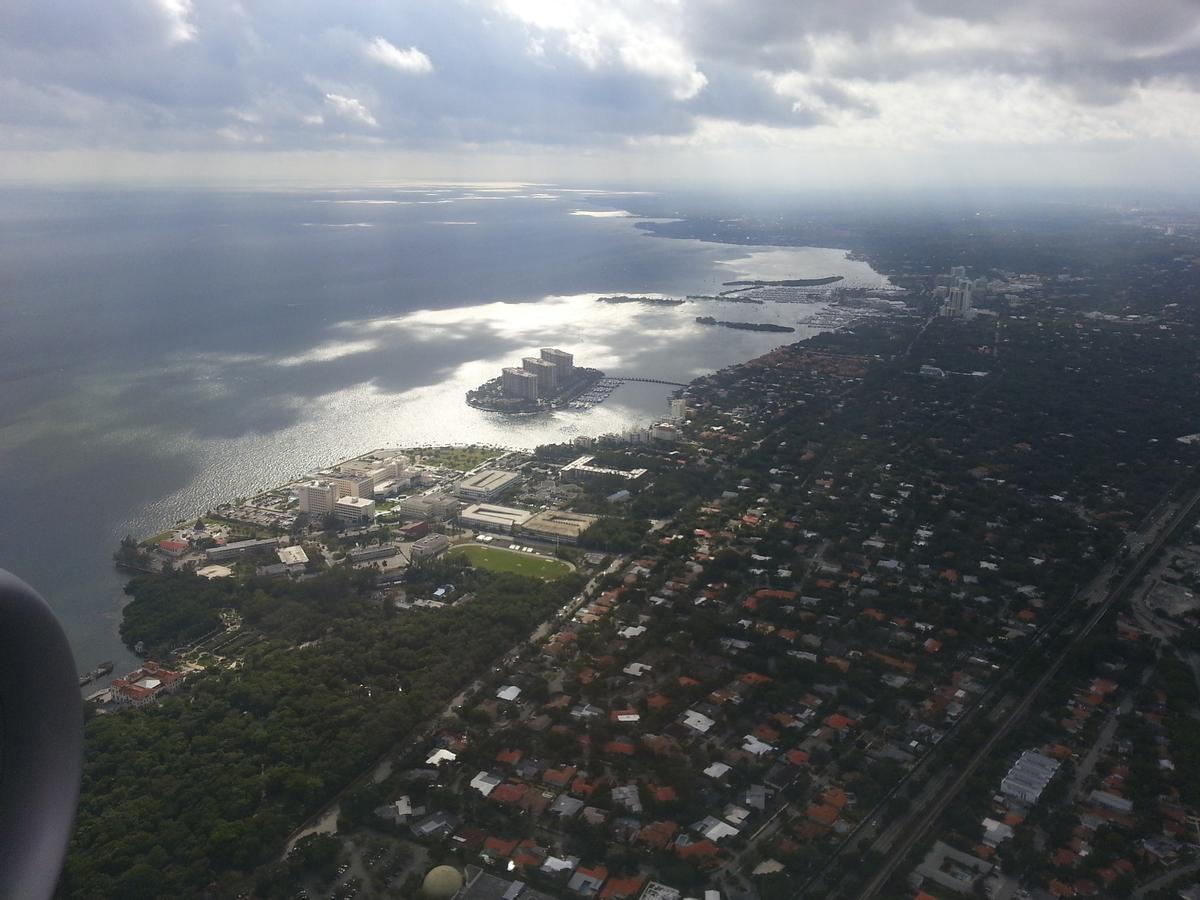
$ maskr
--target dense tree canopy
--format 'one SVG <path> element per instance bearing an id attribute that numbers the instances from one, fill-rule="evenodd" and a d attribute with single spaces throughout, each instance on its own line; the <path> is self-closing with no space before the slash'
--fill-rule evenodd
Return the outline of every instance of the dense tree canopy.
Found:
<path id="1" fill-rule="evenodd" d="M 266 581 L 228 592 L 182 574 L 147 578 L 132 591 L 139 606 L 134 622 L 160 623 L 156 632 L 173 641 L 179 633 L 164 609 L 163 598 L 179 597 L 200 623 L 205 610 L 234 603 L 271 638 L 251 652 L 239 669 L 206 673 L 182 694 L 156 707 L 95 717 L 87 724 L 85 769 L 76 832 L 64 875 L 65 896 L 138 898 L 191 896 L 280 852 L 284 838 L 321 804 L 449 699 L 462 684 L 527 634 L 579 586 L 574 578 L 548 584 L 512 575 L 482 576 L 473 602 L 441 610 L 412 610 L 388 616 L 358 600 L 353 575 L 341 569 L 306 582 Z M 320 637 L 301 649 L 293 639 Z"/>

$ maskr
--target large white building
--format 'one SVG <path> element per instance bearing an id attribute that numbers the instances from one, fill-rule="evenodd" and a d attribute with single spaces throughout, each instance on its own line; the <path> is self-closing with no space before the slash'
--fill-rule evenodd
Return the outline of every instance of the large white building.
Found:
<path id="1" fill-rule="evenodd" d="M 326 481 L 313 481 L 300 484 L 296 487 L 299 500 L 299 511 L 314 517 L 322 516 L 333 512 L 333 507 L 339 495 L 335 486 Z"/>
<path id="2" fill-rule="evenodd" d="M 476 504 L 468 507 L 459 514 L 460 525 L 479 531 L 487 531 L 503 533 L 511 533 L 530 519 L 532 514 L 527 510 L 505 507 L 489 504 Z"/>
<path id="3" fill-rule="evenodd" d="M 373 480 L 376 489 L 385 482 L 391 482 L 396 487 L 405 485 L 412 480 L 411 460 L 406 455 L 397 453 L 392 455 L 372 455 L 343 463 L 336 468 L 342 475 L 370 476 Z"/>
<path id="4" fill-rule="evenodd" d="M 486 469 L 463 479 L 455 488 L 456 495 L 465 499 L 485 501 L 493 500 L 513 486 L 519 483 L 522 479 L 518 473 L 499 469 Z"/>
<path id="5" fill-rule="evenodd" d="M 371 475 L 344 472 L 321 476 L 336 488 L 338 498 L 347 497 L 372 499 L 374 495 L 374 479 Z"/>
<path id="6" fill-rule="evenodd" d="M 375 515 L 375 501 L 361 497 L 348 497 L 339 498 L 334 505 L 334 514 L 341 521 L 351 524 L 364 524 L 373 522 Z"/>

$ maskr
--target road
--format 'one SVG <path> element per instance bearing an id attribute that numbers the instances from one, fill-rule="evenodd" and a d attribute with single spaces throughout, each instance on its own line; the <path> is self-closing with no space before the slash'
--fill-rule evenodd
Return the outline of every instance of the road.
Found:
<path id="1" fill-rule="evenodd" d="M 1180 865 L 1163 873 L 1152 880 L 1141 885 L 1134 890 L 1132 896 L 1136 898 L 1142 898 L 1164 887 L 1178 878 L 1200 871 L 1200 858 Z"/>
<path id="2" fill-rule="evenodd" d="M 1152 535 L 1125 575 L 1096 603 L 1093 590 L 1083 595 L 1095 610 L 1080 629 L 1075 633 L 1011 710 L 1002 715 L 1002 721 L 964 767 L 954 770 L 948 785 L 930 797 L 928 789 L 906 815 L 884 832 L 899 838 L 888 847 L 887 857 L 878 872 L 858 894 L 859 900 L 867 900 L 878 893 L 970 779 L 996 746 L 1024 717 L 1044 688 L 1054 679 L 1070 652 L 1090 634 L 1119 599 L 1123 598 L 1142 576 L 1147 566 L 1176 530 L 1200 504 L 1200 490 L 1196 490 L 1182 505 L 1166 504 L 1147 527 Z"/>

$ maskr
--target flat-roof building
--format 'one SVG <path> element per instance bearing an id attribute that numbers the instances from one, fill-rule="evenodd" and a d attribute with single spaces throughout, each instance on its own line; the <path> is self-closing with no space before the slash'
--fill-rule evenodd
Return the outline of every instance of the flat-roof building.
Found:
<path id="1" fill-rule="evenodd" d="M 396 508 L 401 516 L 411 519 L 426 520 L 441 520 L 449 518 L 456 514 L 459 507 L 458 502 L 451 497 L 440 493 L 434 493 L 409 497 L 402 501 Z"/>
<path id="2" fill-rule="evenodd" d="M 312 481 L 299 484 L 296 489 L 299 500 L 299 511 L 313 516 L 322 516 L 333 512 L 333 506 L 339 495 L 336 487 L 328 481 Z"/>
<path id="3" fill-rule="evenodd" d="M 347 496 L 337 500 L 334 505 L 334 515 L 341 521 L 351 524 L 363 524 L 373 522 L 376 509 L 374 500 L 363 497 Z"/>
<path id="4" fill-rule="evenodd" d="M 303 571 L 307 565 L 309 561 L 306 551 L 299 545 L 293 545 L 288 547 L 278 548 L 277 553 L 280 562 L 288 568 L 289 572 L 296 572 Z"/>
<path id="5" fill-rule="evenodd" d="M 557 510 L 548 510 L 535 514 L 520 526 L 520 532 L 538 539 L 571 544 L 577 543 L 579 536 L 599 518 L 596 516 Z"/>
<path id="6" fill-rule="evenodd" d="M 504 367 L 502 371 L 502 390 L 505 395 L 533 402 L 537 400 L 539 393 L 538 374 L 514 367 Z"/>
<path id="7" fill-rule="evenodd" d="M 1001 783 L 1001 793 L 1032 805 L 1037 803 L 1041 795 L 1060 767 L 1059 762 L 1038 750 L 1027 750 L 1013 765 Z"/>
<path id="8" fill-rule="evenodd" d="M 205 551 L 207 559 L 214 562 L 234 558 L 243 554 L 260 550 L 275 549 L 278 545 L 278 538 L 270 538 L 258 540 L 249 540 L 231 543 L 216 547 L 210 548 Z"/>
<path id="9" fill-rule="evenodd" d="M 350 497 L 371 499 L 374 495 L 374 479 L 371 475 L 348 473 L 337 473 L 321 476 L 336 488 L 338 497 Z"/>
<path id="10" fill-rule="evenodd" d="M 414 562 L 437 556 L 449 549 L 450 542 L 446 534 L 434 533 L 421 538 L 411 545 L 410 556 Z"/>
<path id="11" fill-rule="evenodd" d="M 468 507 L 459 514 L 459 521 L 463 526 L 478 530 L 483 530 L 504 533 L 511 533 L 531 519 L 531 513 L 526 510 L 487 504 L 476 504 Z"/>
<path id="12" fill-rule="evenodd" d="M 541 396 L 550 396 L 555 393 L 559 385 L 558 368 L 553 362 L 536 357 L 524 357 L 522 361 L 522 366 L 525 371 L 535 374 L 538 378 L 539 392 Z"/>
<path id="13" fill-rule="evenodd" d="M 347 552 L 348 559 L 353 563 L 393 557 L 398 554 L 398 548 L 393 544 L 384 542 L 384 544 L 352 549 Z"/>
<path id="14" fill-rule="evenodd" d="M 496 469 L 487 469 L 465 478 L 459 482 L 455 489 L 456 495 L 466 499 L 486 501 L 495 499 L 511 487 L 519 483 L 522 479 L 521 475 L 515 472 Z"/>
<path id="15" fill-rule="evenodd" d="M 604 477 L 617 477 L 630 481 L 638 480 L 647 474 L 648 470 L 644 468 L 625 469 L 593 465 L 594 455 L 583 455 L 563 466 L 560 470 L 560 478 L 567 481 L 586 481 L 590 479 Z"/>

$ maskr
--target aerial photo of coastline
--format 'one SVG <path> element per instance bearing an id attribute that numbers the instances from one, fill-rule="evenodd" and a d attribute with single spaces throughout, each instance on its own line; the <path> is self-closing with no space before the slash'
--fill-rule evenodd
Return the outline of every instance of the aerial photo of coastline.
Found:
<path id="1" fill-rule="evenodd" d="M 1200 12 L 1190 0 L 986 5 L 583 0 L 271 6 L 211 0 L 16 3 L 0 11 L 0 629 L 0 898 L 291 900 L 652 900 L 1200 898 L 1200 120 Z"/>

